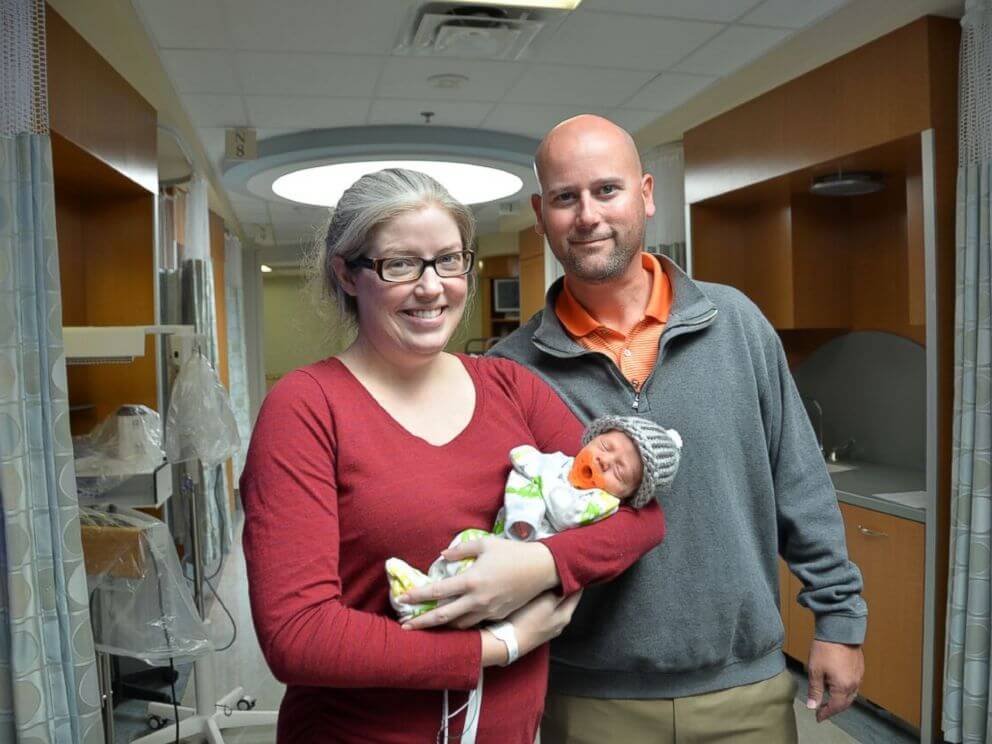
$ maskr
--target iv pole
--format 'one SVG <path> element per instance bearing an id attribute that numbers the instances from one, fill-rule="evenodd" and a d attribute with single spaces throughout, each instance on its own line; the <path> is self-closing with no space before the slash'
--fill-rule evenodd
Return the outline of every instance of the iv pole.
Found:
<path id="1" fill-rule="evenodd" d="M 136 740 L 131 744 L 172 744 L 177 738 L 177 725 L 179 739 L 197 736 L 205 737 L 210 744 L 225 744 L 221 731 L 225 729 L 265 726 L 273 726 L 277 720 L 278 711 L 253 711 L 254 700 L 244 695 L 244 687 L 238 686 L 217 698 L 214 661 L 216 652 L 212 649 L 194 661 L 195 707 L 178 706 L 179 720 Z M 194 598 L 197 609 L 205 625 L 209 628 L 210 622 L 206 615 L 203 596 L 203 579 L 196 504 L 198 498 L 202 498 L 205 481 L 202 462 L 198 459 L 192 473 L 184 472 L 180 489 L 190 497 L 191 560 L 194 570 Z M 191 334 L 169 336 L 170 355 L 173 374 L 194 353 L 195 336 Z M 175 707 L 171 704 L 151 702 L 148 706 L 148 716 L 170 721 L 175 714 Z"/>

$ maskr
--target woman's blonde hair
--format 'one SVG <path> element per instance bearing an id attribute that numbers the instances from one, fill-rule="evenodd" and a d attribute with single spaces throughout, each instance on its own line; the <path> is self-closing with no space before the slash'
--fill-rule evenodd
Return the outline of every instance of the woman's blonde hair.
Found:
<path id="1" fill-rule="evenodd" d="M 444 186 L 426 174 L 417 171 L 399 168 L 389 168 L 362 176 L 343 193 L 335 208 L 323 238 L 323 245 L 313 252 L 308 263 L 312 283 L 319 283 L 319 295 L 334 302 L 342 319 L 352 325 L 357 323 L 358 311 L 356 299 L 345 291 L 339 282 L 332 263 L 336 255 L 348 262 L 365 255 L 378 228 L 398 216 L 432 206 L 445 210 L 456 222 L 464 250 L 472 249 L 475 235 L 475 220 L 470 208 L 454 199 Z M 468 279 L 471 293 L 475 285 L 474 273 Z"/>

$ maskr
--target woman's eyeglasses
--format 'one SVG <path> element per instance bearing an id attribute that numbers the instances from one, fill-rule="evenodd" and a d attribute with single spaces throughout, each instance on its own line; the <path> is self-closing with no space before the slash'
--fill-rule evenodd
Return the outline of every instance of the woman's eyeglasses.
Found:
<path id="1" fill-rule="evenodd" d="M 361 257 L 345 262 L 349 268 L 364 268 L 374 270 L 383 281 L 398 283 L 416 281 L 421 277 L 426 267 L 431 266 L 439 277 L 446 278 L 461 276 L 470 272 L 474 262 L 474 251 L 465 250 L 445 254 L 429 259 L 413 256 L 395 256 L 371 259 L 366 257 Z"/>

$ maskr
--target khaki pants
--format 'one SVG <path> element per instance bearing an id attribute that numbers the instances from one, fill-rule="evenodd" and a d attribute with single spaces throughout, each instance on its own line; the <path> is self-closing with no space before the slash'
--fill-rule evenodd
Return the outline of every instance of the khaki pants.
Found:
<path id="1" fill-rule="evenodd" d="M 750 685 L 685 698 L 669 699 L 609 700 L 549 694 L 541 727 L 541 744 L 723 744 L 796 744 L 798 740 L 793 702 L 796 686 L 790 672 L 786 671 L 770 679 Z"/>

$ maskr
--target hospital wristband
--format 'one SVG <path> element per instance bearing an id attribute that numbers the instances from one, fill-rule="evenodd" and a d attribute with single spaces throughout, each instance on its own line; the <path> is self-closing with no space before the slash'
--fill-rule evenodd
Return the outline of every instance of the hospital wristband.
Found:
<path id="1" fill-rule="evenodd" d="M 505 621 L 490 625 L 484 628 L 498 639 L 503 642 L 507 649 L 507 661 L 501 666 L 508 666 L 518 659 L 519 655 L 519 649 L 516 634 L 513 625 L 509 622 Z"/>

